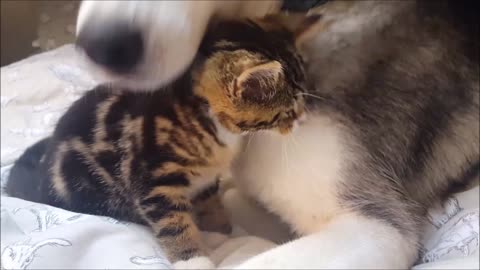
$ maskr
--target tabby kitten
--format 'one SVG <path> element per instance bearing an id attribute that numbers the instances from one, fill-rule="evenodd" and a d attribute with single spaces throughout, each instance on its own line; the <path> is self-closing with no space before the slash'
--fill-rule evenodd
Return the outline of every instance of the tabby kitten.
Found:
<path id="1" fill-rule="evenodd" d="M 303 82 L 301 62 L 293 47 L 293 39 L 288 32 L 277 29 L 266 30 L 252 21 L 232 22 L 221 23 L 207 35 L 201 49 L 201 55 L 186 74 L 166 88 L 152 93 L 120 91 L 104 85 L 88 92 L 79 100 L 74 103 L 59 121 L 52 137 L 45 139 L 27 150 L 14 166 L 6 189 L 10 195 L 83 213 L 109 216 L 150 226 L 172 262 L 184 261 L 207 254 L 201 241 L 197 224 L 201 229 L 229 231 L 229 224 L 217 197 L 218 177 L 227 171 L 238 149 L 241 134 L 261 130 L 275 130 L 283 134 L 288 133 L 302 113 L 303 103 L 300 93 Z M 206 266 L 212 266 L 209 260 L 203 257 Z M 176 267 L 188 267 L 180 262 Z"/>

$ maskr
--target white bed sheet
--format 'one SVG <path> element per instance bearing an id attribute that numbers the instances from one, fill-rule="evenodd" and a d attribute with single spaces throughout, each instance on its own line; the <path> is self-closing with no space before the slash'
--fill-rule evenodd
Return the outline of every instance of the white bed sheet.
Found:
<path id="1" fill-rule="evenodd" d="M 82 215 L 43 205 L 1 195 L 1 265 L 3 269 L 95 269 L 167 269 L 172 267 L 146 227 L 117 221 L 111 218 Z M 29 145 L 49 135 L 57 119 L 71 103 L 96 84 L 83 67 L 71 44 L 52 51 L 34 56 L 1 69 L 1 179 L 3 185 L 13 162 Z M 479 269 L 479 186 L 471 190 L 455 196 L 448 200 L 444 207 L 438 207 L 430 212 L 422 249 L 422 254 L 416 269 L 441 269 L 448 268 Z M 222 268 L 242 267 L 243 262 L 254 261 L 258 254 L 271 257 L 269 267 L 277 267 L 273 250 L 289 237 L 287 230 L 274 218 L 244 198 L 234 188 L 225 193 L 224 200 L 235 224 L 235 233 L 229 238 L 213 233 L 205 233 L 205 239 L 213 249 L 212 259 Z M 286 244 L 291 250 L 306 249 L 315 250 L 315 246 L 300 246 L 294 241 Z M 289 257 L 298 267 L 315 268 L 307 261 L 295 262 L 296 257 L 288 252 Z"/>

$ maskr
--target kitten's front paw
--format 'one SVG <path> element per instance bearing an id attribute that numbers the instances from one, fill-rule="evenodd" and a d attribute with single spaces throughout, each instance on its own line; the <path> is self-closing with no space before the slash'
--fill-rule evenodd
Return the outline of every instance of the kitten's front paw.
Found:
<path id="1" fill-rule="evenodd" d="M 214 269 L 216 268 L 214 264 L 208 257 L 203 256 L 201 257 L 195 257 L 185 261 L 179 261 L 173 264 L 175 270 L 176 269 Z"/>

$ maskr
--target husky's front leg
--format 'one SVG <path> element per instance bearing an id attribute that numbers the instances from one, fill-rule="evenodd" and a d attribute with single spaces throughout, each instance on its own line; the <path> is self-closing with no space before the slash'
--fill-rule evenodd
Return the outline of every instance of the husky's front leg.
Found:
<path id="1" fill-rule="evenodd" d="M 254 257 L 236 268 L 239 269 L 323 269 L 374 269 L 406 269 L 412 266 L 417 257 L 416 239 L 404 235 L 390 225 L 378 220 L 355 214 L 347 214 L 335 218 L 323 227 L 321 231 L 301 238 Z"/>

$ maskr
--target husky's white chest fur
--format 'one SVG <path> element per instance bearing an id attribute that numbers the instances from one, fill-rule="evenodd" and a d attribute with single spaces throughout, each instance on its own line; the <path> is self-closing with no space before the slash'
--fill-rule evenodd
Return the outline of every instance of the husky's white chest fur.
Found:
<path id="1" fill-rule="evenodd" d="M 311 118 L 288 136 L 279 136 L 274 134 L 260 133 L 248 138 L 245 147 L 245 153 L 239 158 L 234 167 L 234 174 L 238 185 L 255 198 L 263 203 L 266 208 L 280 216 L 299 234 L 308 234 L 319 230 L 322 224 L 341 211 L 336 198 L 338 182 L 343 180 L 340 172 L 347 154 L 345 148 L 341 142 L 340 130 L 336 124 L 326 117 L 316 116 Z"/>

